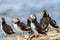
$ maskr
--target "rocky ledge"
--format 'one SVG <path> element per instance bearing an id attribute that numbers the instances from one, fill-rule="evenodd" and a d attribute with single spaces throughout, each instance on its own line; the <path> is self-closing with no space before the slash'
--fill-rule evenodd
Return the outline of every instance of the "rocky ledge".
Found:
<path id="1" fill-rule="evenodd" d="M 58 29 L 59 31 L 55 31 L 58 30 L 56 29 L 50 32 L 47 32 L 47 33 L 46 37 L 45 35 L 40 36 L 42 37 L 36 38 L 35 37 L 31 39 L 33 40 L 60 40 L 60 34 L 60 29 Z M 20 35 L 16 36 L 9 36 L 4 38 L 4 40 L 32 40 L 30 39 L 31 37 L 31 35 L 24 35 L 24 37 L 20 37 Z"/>

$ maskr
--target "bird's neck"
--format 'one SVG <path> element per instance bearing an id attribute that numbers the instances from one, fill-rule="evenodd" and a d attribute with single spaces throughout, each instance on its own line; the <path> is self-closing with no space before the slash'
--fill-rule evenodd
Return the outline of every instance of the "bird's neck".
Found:
<path id="1" fill-rule="evenodd" d="M 2 21 L 2 25 L 5 25 L 7 23 L 4 21 Z"/>
<path id="2" fill-rule="evenodd" d="M 33 22 L 31 23 L 38 23 L 36 19 L 31 21 Z"/>
<path id="3" fill-rule="evenodd" d="M 30 22 L 31 23 L 28 19 L 27 21 L 27 26 L 30 26 Z"/>
<path id="4" fill-rule="evenodd" d="M 44 12 L 43 17 L 47 17 L 47 13 L 45 13 Z"/>

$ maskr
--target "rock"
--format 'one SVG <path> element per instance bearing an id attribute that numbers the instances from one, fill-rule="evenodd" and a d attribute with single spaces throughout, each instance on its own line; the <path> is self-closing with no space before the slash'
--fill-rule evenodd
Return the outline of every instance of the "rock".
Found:
<path id="1" fill-rule="evenodd" d="M 11 36 L 12 37 L 8 36 L 10 37 L 5 37 L 4 40 L 16 40 L 16 38 Z"/>
<path id="2" fill-rule="evenodd" d="M 58 32 L 55 30 L 54 30 L 50 32 L 47 32 L 47 35 L 44 35 L 38 38 L 33 37 L 32 40 L 60 40 L 60 32 Z M 17 36 L 9 36 L 4 38 L 4 40 L 30 40 L 30 38 L 34 35 L 30 36 L 32 35 L 24 35 L 24 37 L 22 37 L 19 35 Z M 59 28 L 58 30 L 60 30 Z"/>
<path id="3" fill-rule="evenodd" d="M 9 36 L 4 38 L 4 40 L 27 40 L 29 37 L 29 35 L 24 35 L 24 37 L 22 37 L 19 35 L 17 36 Z"/>

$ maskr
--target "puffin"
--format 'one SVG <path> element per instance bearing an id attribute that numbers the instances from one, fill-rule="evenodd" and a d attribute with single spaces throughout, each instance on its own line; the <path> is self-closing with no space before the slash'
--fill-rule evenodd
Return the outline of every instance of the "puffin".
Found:
<path id="1" fill-rule="evenodd" d="M 56 25 L 56 21 L 52 19 L 46 9 L 43 11 L 43 16 L 40 22 L 40 26 L 42 24 L 43 25 L 43 23 L 47 25 L 45 29 L 47 32 L 48 30 L 48 32 L 53 30 L 53 28 L 59 28 L 57 24 Z M 41 26 L 43 27 L 45 26 Z M 44 16 L 45 15 L 47 16 Z M 45 19 L 44 20 L 44 18 L 45 18 Z"/>
<path id="2" fill-rule="evenodd" d="M 55 29 L 55 30 L 59 32 L 58 27 L 59 29 L 59 27 L 54 19 L 51 18 L 49 14 L 46 16 L 48 17 L 49 25 L 48 27 L 50 30 L 51 31 Z M 56 29 L 57 29 L 58 30 L 56 30 Z"/>
<path id="3" fill-rule="evenodd" d="M 6 36 L 7 38 L 8 35 L 15 34 L 15 33 L 11 27 L 11 26 L 6 23 L 5 18 L 2 18 L 2 22 L 1 29 L 4 33 Z"/>
<path id="4" fill-rule="evenodd" d="M 27 27 L 30 28 L 30 32 L 28 33 L 33 34 L 34 33 L 31 28 L 31 24 L 30 26 L 31 22 L 29 19 L 29 16 L 27 19 Z"/>
<path id="5" fill-rule="evenodd" d="M 48 15 L 50 14 L 47 15 L 51 26 L 55 28 L 59 28 L 59 27 L 54 19 L 53 19 Z"/>
<path id="6" fill-rule="evenodd" d="M 20 35 L 24 37 L 24 35 L 23 35 L 25 31 L 29 31 L 31 29 L 29 28 L 28 28 L 26 24 L 20 21 L 19 18 L 14 18 L 10 21 L 12 22 L 15 29 L 21 33 Z"/>
<path id="7" fill-rule="evenodd" d="M 49 27 L 47 26 L 49 26 L 49 22 L 48 18 L 47 14 L 48 16 L 47 10 L 43 10 L 43 15 L 40 21 L 40 23 L 39 23 L 43 30 L 50 32 L 48 31 L 50 31 Z M 48 30 L 48 29 L 49 29 L 49 30 Z"/>
<path id="8" fill-rule="evenodd" d="M 30 26 L 32 30 L 36 35 L 35 36 L 36 38 L 40 37 L 40 34 L 46 34 L 46 32 L 45 32 L 37 21 L 37 18 L 35 14 L 28 16 L 30 24 Z"/>

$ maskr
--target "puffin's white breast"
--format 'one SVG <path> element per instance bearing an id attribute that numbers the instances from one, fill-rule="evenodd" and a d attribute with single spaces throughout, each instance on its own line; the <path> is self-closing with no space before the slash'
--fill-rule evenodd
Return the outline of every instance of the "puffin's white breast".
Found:
<path id="1" fill-rule="evenodd" d="M 3 29 L 3 26 L 1 24 L 1 29 L 4 34 L 6 35 L 6 34 Z"/>
<path id="2" fill-rule="evenodd" d="M 3 27 L 1 24 L 1 31 Z"/>
<path id="3" fill-rule="evenodd" d="M 31 28 L 34 28 L 35 30 L 35 26 L 34 23 L 31 23 Z"/>
<path id="4" fill-rule="evenodd" d="M 14 24 L 14 28 L 18 31 L 22 32 L 22 31 L 18 25 L 16 24 Z"/>
<path id="5" fill-rule="evenodd" d="M 38 33 L 36 29 L 36 27 L 33 22 L 32 24 L 31 22 L 31 28 L 37 35 Z"/>
<path id="6" fill-rule="evenodd" d="M 48 26 L 52 31 L 53 29 L 53 28 L 49 23 L 49 26 Z"/>

